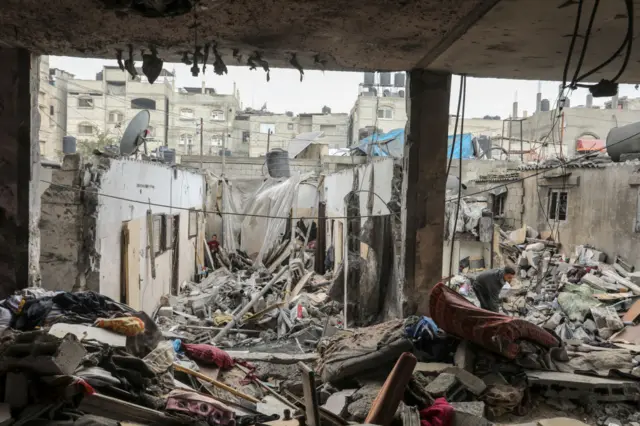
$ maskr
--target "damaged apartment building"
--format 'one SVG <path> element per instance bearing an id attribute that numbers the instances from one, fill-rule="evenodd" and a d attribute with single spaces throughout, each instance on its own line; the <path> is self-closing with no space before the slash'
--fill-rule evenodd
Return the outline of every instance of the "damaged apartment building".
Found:
<path id="1" fill-rule="evenodd" d="M 99 156 L 81 157 L 78 153 L 65 156 L 61 165 L 48 163 L 42 167 L 41 263 L 43 287 L 52 290 L 93 290 L 145 312 L 152 313 L 165 295 L 176 295 L 185 282 L 199 282 L 204 267 L 209 265 L 206 243 L 215 233 L 225 250 L 232 253 L 239 249 L 255 262 L 274 261 L 283 252 L 303 243 L 316 273 L 341 281 L 334 289 L 349 299 L 348 321 L 357 324 L 370 324 L 380 319 L 401 316 L 402 295 L 397 284 L 400 280 L 399 260 L 401 243 L 400 213 L 401 165 L 391 158 L 379 158 L 370 162 L 319 171 L 315 168 L 293 172 L 287 177 L 248 175 L 222 177 L 206 168 L 202 171 L 185 165 L 175 165 Z"/>
<path id="2" fill-rule="evenodd" d="M 640 266 L 640 190 L 640 165 L 639 161 L 613 162 L 606 154 L 600 153 L 566 162 L 555 159 L 539 162 L 526 163 L 480 160 L 465 160 L 463 166 L 463 190 L 454 242 L 452 275 L 460 268 L 480 269 L 501 266 L 501 242 L 507 232 L 519 231 L 522 238 L 509 234 L 521 244 L 528 236 L 553 241 L 568 258 L 581 246 L 588 246 L 604 253 L 608 264 L 621 260 L 636 267 Z M 455 220 L 457 198 L 454 192 L 447 196 L 446 220 L 447 224 L 442 276 L 448 276 L 451 249 L 450 242 Z M 492 217 L 496 230 L 492 241 L 482 241 L 480 220 L 483 215 Z"/>
<path id="3" fill-rule="evenodd" d="M 199 259 L 203 259 L 204 224 L 203 205 L 206 195 L 206 184 L 203 175 L 177 166 L 97 156 L 82 158 L 78 153 L 64 156 L 63 164 L 42 166 L 40 188 L 42 207 L 40 226 L 42 286 L 50 290 L 93 290 L 137 309 L 150 313 L 155 309 L 163 295 L 176 293 L 180 283 L 193 278 Z"/>

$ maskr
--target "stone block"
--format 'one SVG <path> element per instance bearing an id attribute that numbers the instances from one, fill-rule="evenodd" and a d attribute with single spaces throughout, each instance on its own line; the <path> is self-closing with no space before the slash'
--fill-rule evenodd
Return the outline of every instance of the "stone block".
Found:
<path id="1" fill-rule="evenodd" d="M 162 317 L 172 317 L 173 315 L 173 308 L 170 306 L 164 306 L 160 308 L 157 313 L 157 316 Z"/>
<path id="2" fill-rule="evenodd" d="M 483 393 L 487 387 L 483 380 L 466 370 L 456 367 L 452 367 L 444 371 L 444 374 L 453 374 L 464 387 L 473 394 L 477 396 Z"/>
<path id="3" fill-rule="evenodd" d="M 61 339 L 42 331 L 35 331 L 17 335 L 13 344 L 7 348 L 4 354 L 4 367 L 8 369 L 23 369 L 43 375 L 71 375 L 76 369 L 87 352 L 74 334 L 68 334 Z"/>
<path id="4" fill-rule="evenodd" d="M 454 409 L 456 413 L 464 413 L 472 415 L 478 417 L 484 417 L 485 411 L 485 403 L 480 401 L 476 401 L 472 402 L 452 402 L 451 405 Z"/>
<path id="5" fill-rule="evenodd" d="M 457 384 L 458 380 L 454 374 L 446 373 L 442 373 L 431 382 L 424 390 L 431 395 L 436 398 L 443 397 Z"/>

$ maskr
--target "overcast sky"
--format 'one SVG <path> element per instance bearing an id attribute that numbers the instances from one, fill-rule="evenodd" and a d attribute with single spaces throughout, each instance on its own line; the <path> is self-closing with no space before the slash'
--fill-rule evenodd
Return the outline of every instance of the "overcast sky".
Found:
<path id="1" fill-rule="evenodd" d="M 217 76 L 212 71 L 212 66 L 208 66 L 205 78 L 208 87 L 213 87 L 219 93 L 232 93 L 234 82 L 240 91 L 241 101 L 244 107 L 260 108 L 266 101 L 269 110 L 275 112 L 293 111 L 294 113 L 319 112 L 324 105 L 330 106 L 333 112 L 350 112 L 358 94 L 358 86 L 363 80 L 363 73 L 306 71 L 304 80 L 300 83 L 298 70 L 276 69 L 271 70 L 271 81 L 267 83 L 265 73 L 261 70 L 250 71 L 247 67 L 229 67 L 229 75 Z M 467 78 L 467 90 L 466 117 L 481 117 L 485 115 L 498 115 L 503 118 L 508 117 L 512 109 L 512 104 L 517 97 L 519 104 L 519 116 L 524 109 L 530 113 L 535 110 L 535 100 L 538 87 L 538 81 Z M 50 57 L 50 67 L 63 69 L 82 79 L 95 79 L 95 74 L 101 70 L 103 65 L 117 65 L 115 61 L 65 57 Z M 165 68 L 176 73 L 178 86 L 201 86 L 202 76 L 193 77 L 189 71 L 190 67 L 183 64 L 165 64 Z M 559 82 L 541 82 L 543 98 L 548 98 L 553 106 L 558 94 Z M 584 105 L 587 93 L 587 89 L 579 89 L 571 95 L 571 106 Z M 456 109 L 459 84 L 459 78 L 453 77 L 450 110 L 453 114 Z M 640 92 L 630 85 L 620 86 L 620 96 L 640 97 Z M 609 98 L 594 99 L 594 104 L 601 105 Z"/>

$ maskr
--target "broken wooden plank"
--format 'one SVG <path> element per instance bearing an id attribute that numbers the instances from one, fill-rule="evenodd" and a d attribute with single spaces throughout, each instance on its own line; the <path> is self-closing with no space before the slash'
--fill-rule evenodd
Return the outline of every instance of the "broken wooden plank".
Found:
<path id="1" fill-rule="evenodd" d="M 179 371 L 207 382 L 236 396 L 257 404 L 259 401 L 258 399 L 250 395 L 246 394 L 231 387 L 223 383 L 213 379 L 203 374 L 182 366 L 176 363 L 173 363 L 173 366 L 176 371 Z"/>
<path id="2" fill-rule="evenodd" d="M 247 361 L 257 361 L 274 363 L 279 364 L 293 364 L 301 361 L 304 362 L 315 362 L 318 358 L 318 354 L 314 352 L 314 353 L 297 354 L 275 353 L 249 352 L 250 351 L 226 351 L 233 359 L 238 358 Z"/>

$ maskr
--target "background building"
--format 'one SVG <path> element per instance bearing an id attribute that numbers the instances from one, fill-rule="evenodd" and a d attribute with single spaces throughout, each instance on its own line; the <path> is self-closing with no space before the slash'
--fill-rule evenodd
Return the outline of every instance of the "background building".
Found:
<path id="1" fill-rule="evenodd" d="M 347 114 L 332 114 L 329 107 L 324 107 L 322 113 L 303 113 L 296 116 L 291 112 L 283 114 L 276 114 L 268 111 L 248 109 L 237 114 L 235 118 L 233 138 L 238 143 L 236 152 L 244 152 L 251 157 L 264 156 L 268 150 L 276 148 L 287 150 L 291 140 L 301 133 L 316 132 L 324 133 L 315 142 L 327 144 L 331 148 L 341 148 L 347 146 L 348 134 L 348 122 L 349 118 Z"/>
<path id="2" fill-rule="evenodd" d="M 349 122 L 349 145 L 357 145 L 360 140 L 372 134 L 377 128 L 379 133 L 385 133 L 398 128 L 404 128 L 407 121 L 405 91 L 405 73 L 399 73 L 393 74 L 393 83 L 391 73 L 364 73 L 364 80 L 359 89 L 359 95 L 350 113 Z"/>

